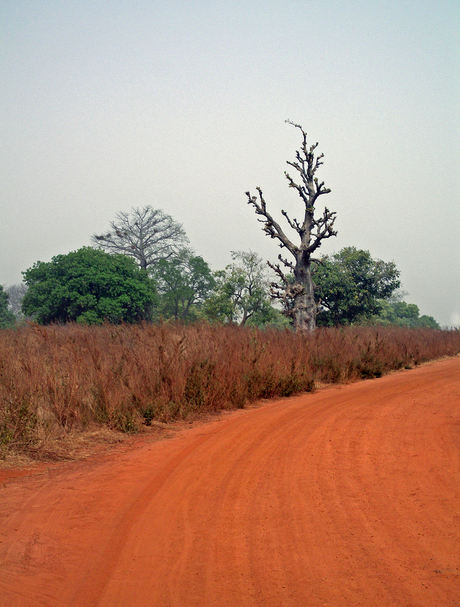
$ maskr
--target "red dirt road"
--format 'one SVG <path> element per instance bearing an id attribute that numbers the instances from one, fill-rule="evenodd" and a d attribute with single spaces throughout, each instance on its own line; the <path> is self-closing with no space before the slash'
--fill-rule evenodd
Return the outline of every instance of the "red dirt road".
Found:
<path id="1" fill-rule="evenodd" d="M 334 388 L 226 415 L 222 419 L 187 430 L 166 441 L 139 440 L 135 448 L 123 448 L 85 461 L 51 466 L 18 478 L 0 480 L 0 606 L 5 607 L 209 607 L 284 606 L 445 607 L 460 604 L 460 356 L 380 379 Z"/>

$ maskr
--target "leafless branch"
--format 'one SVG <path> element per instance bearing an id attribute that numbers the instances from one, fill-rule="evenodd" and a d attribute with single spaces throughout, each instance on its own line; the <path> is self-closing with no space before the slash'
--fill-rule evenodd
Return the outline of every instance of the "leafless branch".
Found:
<path id="1" fill-rule="evenodd" d="M 278 259 L 282 262 L 285 267 L 287 267 L 293 272 L 295 268 L 295 265 L 291 262 L 285 258 L 284 259 L 280 253 L 278 256 Z"/>
<path id="2" fill-rule="evenodd" d="M 310 255 L 321 245 L 322 240 L 336 236 L 338 232 L 333 229 L 336 217 L 336 212 L 332 212 L 325 206 L 322 217 L 313 221 L 313 225 L 316 229 L 316 233 L 312 234 L 313 241 L 308 248 L 308 251 Z"/>
<path id="3" fill-rule="evenodd" d="M 110 223 L 112 231 L 106 234 L 92 236 L 93 243 L 112 253 L 122 253 L 135 258 L 142 269 L 146 269 L 161 259 L 166 259 L 178 253 L 180 249 L 188 243 L 188 239 L 182 226 L 171 217 L 159 209 L 153 209 L 150 205 L 142 208 L 133 208 L 131 213 L 119 212 L 114 221 Z"/>
<path id="4" fill-rule="evenodd" d="M 292 229 L 296 231 L 300 234 L 302 229 L 300 225 L 296 219 L 292 220 L 289 217 L 286 211 L 282 210 L 281 212 L 282 214 L 286 219 L 289 225 Z"/>
<path id="5" fill-rule="evenodd" d="M 293 242 L 288 238 L 279 224 L 278 224 L 267 210 L 265 201 L 262 190 L 258 186 L 257 190 L 259 195 L 259 199 L 255 196 L 251 196 L 250 192 L 245 192 L 248 199 L 248 204 L 254 206 L 256 214 L 263 216 L 264 230 L 271 238 L 278 239 L 280 242 L 282 247 L 286 247 L 294 256 L 297 249 Z"/>

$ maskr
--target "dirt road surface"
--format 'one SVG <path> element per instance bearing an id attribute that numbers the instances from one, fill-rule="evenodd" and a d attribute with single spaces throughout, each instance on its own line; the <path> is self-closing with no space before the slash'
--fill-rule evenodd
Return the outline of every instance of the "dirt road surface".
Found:
<path id="1" fill-rule="evenodd" d="M 0 606 L 5 607 L 317 607 L 445 607 L 460 604 L 460 356 L 379 379 L 336 387 L 226 415 L 207 424 L 198 424 L 168 440 L 138 439 L 134 447 L 116 449 L 88 460 L 42 467 L 15 478 L 0 477 Z"/>

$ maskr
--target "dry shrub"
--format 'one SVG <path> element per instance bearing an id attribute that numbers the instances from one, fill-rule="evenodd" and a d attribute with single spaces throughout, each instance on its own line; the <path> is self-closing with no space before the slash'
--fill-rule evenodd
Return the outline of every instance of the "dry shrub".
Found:
<path id="1" fill-rule="evenodd" d="M 313 335 L 298 335 L 286 330 L 260 330 L 202 323 L 190 326 L 162 324 L 83 326 L 73 324 L 42 327 L 34 324 L 0 332 L 0 451 L 36 449 L 51 439 L 65 435 L 72 429 L 83 429 L 96 425 L 127 432 L 136 431 L 142 423 L 163 422 L 223 409 L 237 408 L 257 399 L 286 396 L 314 389 L 315 383 L 350 382 L 361 378 L 378 377 L 395 369 L 408 368 L 428 360 L 460 353 L 460 332 L 392 327 L 355 327 L 317 330 Z"/>

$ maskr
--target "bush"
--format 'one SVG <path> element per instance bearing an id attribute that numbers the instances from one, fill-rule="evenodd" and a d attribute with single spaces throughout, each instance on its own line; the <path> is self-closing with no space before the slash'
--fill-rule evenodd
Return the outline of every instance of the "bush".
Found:
<path id="1" fill-rule="evenodd" d="M 38 262 L 24 273 L 24 282 L 29 286 L 22 302 L 22 309 L 25 315 L 33 317 L 37 322 L 44 324 L 55 322 L 65 323 L 75 321 L 82 324 L 97 324 L 106 321 L 114 323 L 121 322 L 136 322 L 149 318 L 151 309 L 155 299 L 153 283 L 145 271 L 140 270 L 131 258 L 117 254 L 112 255 L 89 247 L 85 247 L 77 251 L 54 257 L 50 263 Z"/>

